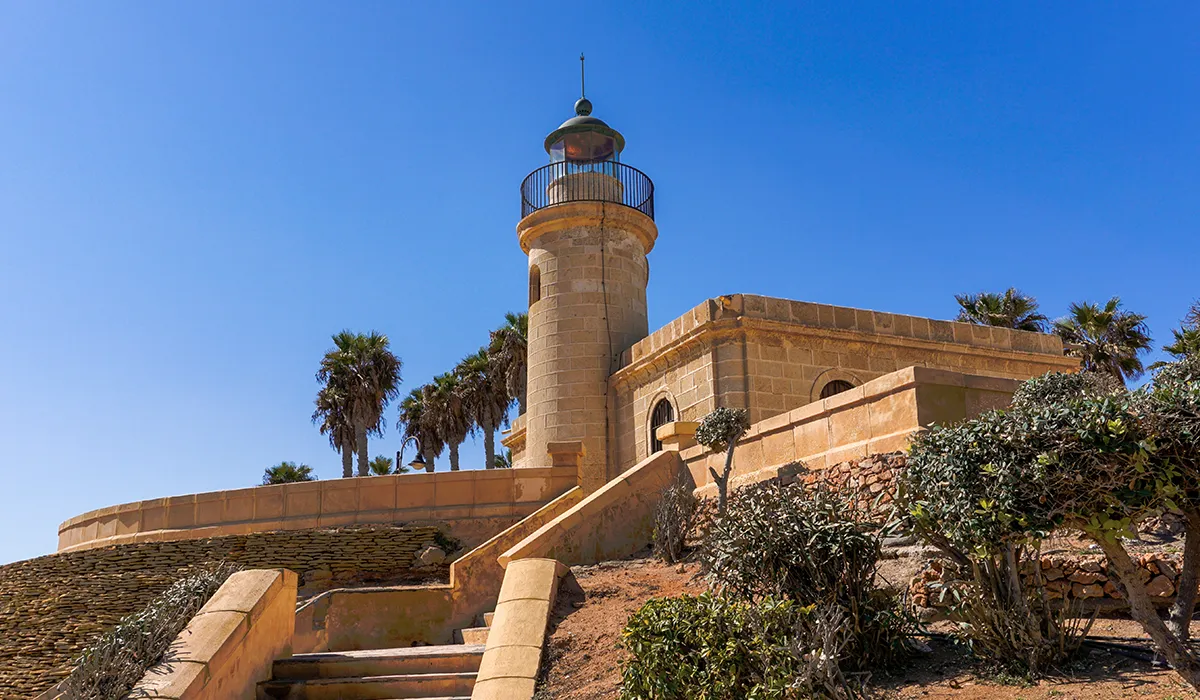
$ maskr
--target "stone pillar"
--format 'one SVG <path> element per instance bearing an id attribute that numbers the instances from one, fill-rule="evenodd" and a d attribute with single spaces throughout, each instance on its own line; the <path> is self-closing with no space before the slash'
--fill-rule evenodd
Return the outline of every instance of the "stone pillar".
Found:
<path id="1" fill-rule="evenodd" d="M 659 426 L 655 431 L 655 435 L 662 444 L 665 451 L 680 451 L 696 445 L 695 434 L 699 423 L 690 421 L 676 421 Z"/>
<path id="2" fill-rule="evenodd" d="M 539 289 L 530 291 L 525 466 L 542 466 L 550 444 L 579 441 L 584 447 L 581 461 L 582 483 L 601 485 L 617 474 L 609 474 L 608 451 L 609 420 L 615 421 L 615 406 L 609 406 L 608 380 L 624 351 L 648 334 L 646 287 L 648 276 L 647 253 L 652 249 L 658 232 L 653 220 L 636 209 L 609 202 L 562 202 L 526 215 L 517 228 L 520 244 L 529 256 L 531 278 L 540 279 Z"/>

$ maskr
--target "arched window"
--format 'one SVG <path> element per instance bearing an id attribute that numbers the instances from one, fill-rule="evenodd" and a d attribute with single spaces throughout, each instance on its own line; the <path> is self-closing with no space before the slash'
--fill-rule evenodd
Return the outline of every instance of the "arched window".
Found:
<path id="1" fill-rule="evenodd" d="M 826 384 L 821 390 L 819 398 L 824 399 L 854 388 L 853 384 L 847 381 L 839 379 L 835 379 Z"/>
<path id="2" fill-rule="evenodd" d="M 657 402 L 652 411 L 650 423 L 650 454 L 654 454 L 662 450 L 663 446 L 656 434 L 658 428 L 675 420 L 675 414 L 674 409 L 669 400 L 664 398 Z"/>
<path id="3" fill-rule="evenodd" d="M 529 275 L 529 307 L 541 299 L 540 269 L 537 265 L 531 265 Z"/>

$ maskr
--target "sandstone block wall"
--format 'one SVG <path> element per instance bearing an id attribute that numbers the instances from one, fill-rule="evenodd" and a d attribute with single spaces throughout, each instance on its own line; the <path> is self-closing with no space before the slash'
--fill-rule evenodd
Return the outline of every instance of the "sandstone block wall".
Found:
<path id="1" fill-rule="evenodd" d="M 910 366 L 940 369 L 971 375 L 1025 379 L 1053 370 L 1070 371 L 1078 367 L 1075 359 L 1063 357 L 1061 341 L 1054 336 L 879 312 L 748 295 L 732 295 L 706 301 L 639 342 L 626 352 L 611 382 L 616 398 L 615 415 L 618 471 L 629 467 L 649 454 L 649 415 L 659 398 L 670 398 L 678 420 L 697 421 L 717 406 L 749 408 L 752 423 L 816 402 L 824 385 L 838 378 L 859 386 L 871 380 Z"/>
<path id="2" fill-rule="evenodd" d="M 813 469 L 823 469 L 830 465 L 903 449 L 907 446 L 909 435 L 923 426 L 959 420 L 975 415 L 986 409 L 1008 405 L 1017 384 L 1015 380 L 972 375 L 920 367 L 910 367 L 873 380 L 853 389 L 753 424 L 736 448 L 733 483 L 760 481 L 774 476 L 782 466 L 800 460 Z M 680 452 L 703 496 L 715 491 L 708 468 L 723 469 L 724 455 L 696 445 Z"/>
<path id="3" fill-rule="evenodd" d="M 646 257 L 657 232 L 651 219 L 628 207 L 598 202 L 573 202 L 536 211 L 521 221 L 518 231 L 523 248 L 528 253 L 531 279 L 538 281 L 538 289 L 530 289 L 526 429 L 526 462 L 530 467 L 544 463 L 549 442 L 584 441 L 584 470 L 600 474 L 600 483 L 614 475 L 607 472 L 608 381 L 623 352 L 648 333 L 646 286 L 649 272 Z"/>
<path id="4" fill-rule="evenodd" d="M 309 592 L 357 581 L 412 579 L 414 556 L 422 549 L 441 540 L 437 527 L 408 528 L 380 526 L 331 530 L 303 530 L 167 542 L 146 542 L 57 554 L 0 566 L 0 699 L 31 698 L 54 685 L 69 672 L 72 661 L 98 636 L 115 625 L 121 617 L 138 611 L 190 569 L 206 562 L 227 560 L 252 568 L 287 568 L 298 573 Z"/>
<path id="5" fill-rule="evenodd" d="M 59 527 L 59 552 L 121 543 L 203 538 L 284 530 L 299 530 L 369 524 L 434 524 L 447 527 L 451 535 L 469 546 L 482 542 L 576 485 L 576 470 L 544 467 L 519 470 L 480 470 L 392 475 L 283 484 L 168 497 L 112 506 L 85 513 L 67 520 Z"/>

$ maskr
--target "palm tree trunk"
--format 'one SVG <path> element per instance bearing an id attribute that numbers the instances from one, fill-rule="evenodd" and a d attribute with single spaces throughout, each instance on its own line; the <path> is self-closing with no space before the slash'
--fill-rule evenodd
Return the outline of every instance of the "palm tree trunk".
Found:
<path id="1" fill-rule="evenodd" d="M 427 473 L 433 473 L 435 470 L 435 461 L 436 455 L 430 451 L 425 451 L 426 466 L 425 469 Z"/>
<path id="2" fill-rule="evenodd" d="M 449 451 L 450 471 L 459 471 L 459 444 L 452 442 L 448 444 Z"/>
<path id="3" fill-rule="evenodd" d="M 522 365 L 521 369 L 520 390 L 518 393 L 518 414 L 523 415 L 526 411 L 527 393 L 528 371 L 526 365 Z"/>
<path id="4" fill-rule="evenodd" d="M 341 448 L 341 452 L 343 472 L 343 478 L 349 478 L 353 476 L 353 452 L 348 445 Z"/>
<path id="5" fill-rule="evenodd" d="M 363 477 L 369 475 L 368 456 L 368 450 L 367 431 L 365 423 L 356 426 L 356 438 L 358 457 L 358 476 Z"/>
<path id="6" fill-rule="evenodd" d="M 490 426 L 484 426 L 485 457 L 485 469 L 493 469 L 495 465 L 495 454 L 494 427 Z"/>

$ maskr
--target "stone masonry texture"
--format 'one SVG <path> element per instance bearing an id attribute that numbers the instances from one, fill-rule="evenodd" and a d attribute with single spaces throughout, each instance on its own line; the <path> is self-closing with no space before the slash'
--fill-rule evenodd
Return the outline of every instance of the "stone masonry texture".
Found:
<path id="1" fill-rule="evenodd" d="M 717 407 L 748 408 L 752 424 L 820 399 L 821 389 L 834 379 L 856 386 L 905 367 L 918 366 L 970 374 L 1023 380 L 1052 371 L 1074 371 L 1079 362 L 1064 356 L 1061 340 L 1051 335 L 765 297 L 739 294 L 709 299 L 625 350 L 610 383 L 615 399 L 613 413 L 615 448 L 610 447 L 615 465 L 610 471 L 618 474 L 649 455 L 650 413 L 661 398 L 671 401 L 677 420 L 697 421 Z"/>
<path id="2" fill-rule="evenodd" d="M 536 266 L 540 280 L 540 298 L 529 306 L 529 321 L 526 435 L 527 460 L 531 466 L 545 462 L 548 443 L 568 441 L 584 442 L 583 469 L 595 478 L 585 479 L 585 484 L 605 482 L 614 475 L 607 472 L 608 413 L 609 409 L 608 380 L 623 353 L 648 333 L 646 286 L 648 277 L 647 246 L 637 232 L 653 223 L 638 212 L 622 207 L 597 203 L 577 203 L 559 211 L 536 212 L 522 222 L 531 270 Z"/>
<path id="3" fill-rule="evenodd" d="M 204 563 L 225 560 L 251 568 L 287 568 L 296 572 L 309 593 L 353 582 L 411 580 L 422 573 L 411 571 L 416 554 L 424 548 L 444 541 L 436 527 L 373 526 L 274 532 L 180 541 L 127 544 L 45 556 L 0 567 L 0 700 L 35 697 L 68 675 L 73 661 L 95 638 L 115 625 L 124 616 L 141 610 L 150 600 L 191 569 Z"/>

